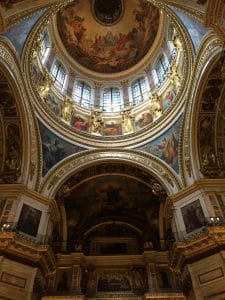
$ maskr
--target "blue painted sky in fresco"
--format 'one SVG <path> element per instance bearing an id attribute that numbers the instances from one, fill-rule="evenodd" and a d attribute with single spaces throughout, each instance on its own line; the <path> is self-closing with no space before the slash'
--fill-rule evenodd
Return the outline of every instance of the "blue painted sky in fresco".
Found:
<path id="1" fill-rule="evenodd" d="M 179 134 L 181 125 L 182 117 L 180 117 L 176 122 L 176 123 L 172 125 L 170 129 L 169 129 L 163 134 L 154 140 L 142 146 L 137 148 L 137 150 L 147 152 L 161 159 L 165 162 L 171 167 L 178 173 L 179 173 L 178 155 L 179 147 Z"/>
<path id="2" fill-rule="evenodd" d="M 207 33 L 209 33 L 210 29 L 203 27 L 201 23 L 193 17 L 184 12 L 181 11 L 173 7 L 171 7 L 171 8 L 179 18 L 182 22 L 186 28 L 191 38 L 196 52 L 197 52 L 202 40 Z"/>
<path id="3" fill-rule="evenodd" d="M 42 148 L 43 161 L 42 176 L 46 176 L 44 175 L 56 164 L 63 159 L 73 154 L 87 150 L 87 149 L 81 147 L 70 143 L 62 139 L 51 131 L 46 127 L 39 121 L 39 127 L 41 136 Z"/>
<path id="4" fill-rule="evenodd" d="M 27 38 L 33 27 L 40 18 L 44 13 L 47 10 L 45 9 L 44 9 L 40 11 L 31 16 L 26 19 L 22 21 L 18 24 L 8 30 L 3 36 L 9 39 L 14 46 L 19 56 L 21 56 L 23 48 Z"/>

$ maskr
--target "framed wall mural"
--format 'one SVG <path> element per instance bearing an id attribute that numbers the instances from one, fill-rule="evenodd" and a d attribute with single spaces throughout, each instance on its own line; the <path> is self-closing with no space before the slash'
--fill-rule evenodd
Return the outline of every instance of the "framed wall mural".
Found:
<path id="1" fill-rule="evenodd" d="M 189 233 L 204 226 L 206 223 L 205 217 L 200 203 L 200 200 L 199 199 L 195 201 L 188 204 L 181 208 L 181 211 L 187 233 Z"/>
<path id="2" fill-rule="evenodd" d="M 42 211 L 39 210 L 26 204 L 23 204 L 20 214 L 20 215 L 16 229 L 26 234 L 36 237 L 37 235 L 38 230 L 41 217 Z"/>

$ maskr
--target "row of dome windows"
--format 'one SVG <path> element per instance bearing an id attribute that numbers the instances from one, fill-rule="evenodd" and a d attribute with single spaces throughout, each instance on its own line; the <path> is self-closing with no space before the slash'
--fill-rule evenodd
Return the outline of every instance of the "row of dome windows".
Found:
<path id="1" fill-rule="evenodd" d="M 103 111 L 110 112 L 120 111 L 125 105 L 122 90 L 121 88 L 113 86 L 102 89 L 101 97 L 101 103 L 100 107 Z M 90 109 L 94 106 L 96 107 L 93 102 L 94 97 L 93 94 L 93 88 L 89 84 L 82 80 L 77 80 L 79 81 L 75 81 L 71 97 L 75 102 L 77 104 L 83 107 Z M 154 70 L 152 72 L 154 75 L 154 87 L 160 87 L 165 80 L 170 64 L 171 60 L 176 58 L 177 53 L 176 49 L 171 41 L 170 46 L 171 54 L 169 58 L 163 53 L 158 57 Z M 148 99 L 151 93 L 151 91 L 149 83 L 143 75 L 132 83 L 130 87 L 130 92 L 129 103 L 126 103 L 126 105 L 134 106 Z M 50 71 L 53 81 L 54 85 L 60 92 L 64 93 L 66 90 L 67 74 L 66 69 L 61 62 L 56 58 L 51 67 Z M 50 48 L 49 38 L 46 29 L 41 36 L 41 42 L 39 55 L 42 63 L 45 64 L 47 60 Z"/>

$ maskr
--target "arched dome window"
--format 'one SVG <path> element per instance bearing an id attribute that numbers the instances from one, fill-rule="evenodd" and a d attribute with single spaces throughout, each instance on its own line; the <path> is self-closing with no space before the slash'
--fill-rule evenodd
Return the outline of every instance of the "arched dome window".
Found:
<path id="1" fill-rule="evenodd" d="M 41 43 L 40 58 L 43 64 L 44 62 L 45 64 L 45 62 L 47 58 L 49 53 L 50 45 L 48 34 L 46 30 L 44 30 L 41 35 Z"/>
<path id="2" fill-rule="evenodd" d="M 115 87 L 110 87 L 112 88 L 107 88 L 103 90 L 102 107 L 103 111 L 110 112 L 120 111 L 123 107 L 123 103 L 122 102 L 120 89 Z"/>
<path id="3" fill-rule="evenodd" d="M 84 107 L 89 108 L 90 108 L 91 104 L 91 86 L 86 83 L 83 81 L 79 81 L 75 83 L 72 94 L 72 97 L 77 104 Z"/>
<path id="4" fill-rule="evenodd" d="M 140 78 L 133 83 L 131 87 L 132 95 L 132 99 L 130 103 L 131 105 L 135 105 L 148 99 L 148 93 L 149 95 L 148 87 L 146 81 L 147 80 L 143 77 L 141 78 Z"/>
<path id="5" fill-rule="evenodd" d="M 166 58 L 164 54 L 162 54 L 158 59 L 157 63 L 156 64 L 155 70 L 157 75 L 158 83 L 159 86 L 164 82 L 166 78 L 166 74 L 168 70 L 169 66 L 169 62 Z"/>
<path id="6" fill-rule="evenodd" d="M 61 92 L 63 89 L 66 77 L 66 71 L 62 64 L 57 60 L 56 60 L 52 67 L 51 72 L 52 77 L 53 77 L 54 84 Z"/>

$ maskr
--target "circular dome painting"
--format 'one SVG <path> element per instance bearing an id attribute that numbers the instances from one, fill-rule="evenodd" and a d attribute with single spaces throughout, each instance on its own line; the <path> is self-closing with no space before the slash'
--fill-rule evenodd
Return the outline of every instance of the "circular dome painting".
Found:
<path id="1" fill-rule="evenodd" d="M 105 1 L 95 0 L 78 0 L 58 11 L 57 22 L 59 34 L 64 45 L 69 54 L 80 64 L 85 67 L 96 72 L 107 73 L 113 73 L 123 71 L 131 67 L 137 63 L 144 57 L 151 47 L 158 31 L 159 21 L 159 10 L 153 5 L 145 0 L 109 0 Z"/>

